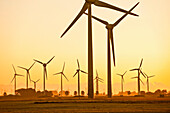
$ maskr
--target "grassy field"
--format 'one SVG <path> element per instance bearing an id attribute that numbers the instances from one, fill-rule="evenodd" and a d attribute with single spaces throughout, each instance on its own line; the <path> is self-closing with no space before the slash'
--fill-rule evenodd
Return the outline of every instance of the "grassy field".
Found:
<path id="1" fill-rule="evenodd" d="M 170 98 L 156 98 L 136 97 L 114 97 L 111 99 L 97 98 L 92 100 L 85 98 L 75 98 L 71 97 L 73 98 L 58 98 L 30 99 L 16 99 L 18 100 L 10 99 L 0 99 L 0 112 L 4 113 L 9 112 L 29 112 L 27 113 L 34 112 L 82 112 L 154 112 L 152 113 L 158 112 L 162 113 L 163 112 L 170 112 Z"/>

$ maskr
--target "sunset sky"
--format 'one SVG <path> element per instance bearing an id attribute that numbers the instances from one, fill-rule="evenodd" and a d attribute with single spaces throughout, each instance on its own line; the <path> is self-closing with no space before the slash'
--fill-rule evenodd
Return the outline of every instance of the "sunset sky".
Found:
<path id="1" fill-rule="evenodd" d="M 73 20 L 79 12 L 84 4 L 84 0 L 5 0 L 0 0 L 0 95 L 4 91 L 11 93 L 13 92 L 13 83 L 11 83 L 14 72 L 12 68 L 13 63 L 18 73 L 25 75 L 27 73 L 23 70 L 18 68 L 17 66 L 30 67 L 34 61 L 32 59 L 37 59 L 43 62 L 46 62 L 55 56 L 54 60 L 47 66 L 48 76 L 46 87 L 49 90 L 60 90 L 60 75 L 54 76 L 53 74 L 61 71 L 64 61 L 66 65 L 64 73 L 68 77 L 69 81 L 68 83 L 64 78 L 64 90 L 70 90 L 72 91 L 77 90 L 77 76 L 73 78 L 74 73 L 76 72 L 77 66 L 76 60 L 79 59 L 82 70 L 87 71 L 87 24 L 87 16 L 83 15 L 72 28 L 67 33 L 61 40 L 60 36 Z M 131 9 L 137 2 L 141 3 L 132 11 L 140 16 L 136 17 L 129 15 L 114 29 L 114 37 L 116 61 L 116 67 L 112 67 L 112 74 L 113 92 L 118 93 L 120 89 L 120 77 L 115 74 L 118 73 L 123 73 L 128 70 L 138 67 L 142 58 L 144 59 L 142 67 L 142 70 L 149 75 L 156 75 L 155 77 L 150 79 L 150 87 L 151 91 L 155 91 L 157 88 L 170 90 L 170 81 L 169 83 L 170 76 L 169 72 L 170 58 L 170 16 L 169 9 L 170 0 L 103 0 L 103 1 L 127 10 Z M 107 32 L 105 26 L 97 21 L 93 20 L 93 33 L 94 67 L 94 78 L 96 75 L 96 69 L 97 69 L 100 77 L 104 79 L 104 83 L 100 85 L 100 92 L 106 92 L 106 46 Z M 97 7 L 93 5 L 92 10 L 92 14 L 111 23 L 113 23 L 123 15 L 123 13 L 109 9 Z M 30 72 L 33 80 L 41 79 L 37 86 L 37 90 L 42 90 L 43 74 L 43 70 L 42 65 L 36 63 Z M 137 72 L 129 72 L 129 70 L 125 76 L 125 90 L 137 91 L 137 80 L 130 78 L 138 75 Z M 87 75 L 81 73 L 81 89 L 87 91 Z M 25 88 L 26 77 L 17 77 L 17 88 Z M 146 90 L 146 78 L 141 77 L 145 84 L 141 90 Z M 28 85 L 33 88 L 33 82 Z"/>

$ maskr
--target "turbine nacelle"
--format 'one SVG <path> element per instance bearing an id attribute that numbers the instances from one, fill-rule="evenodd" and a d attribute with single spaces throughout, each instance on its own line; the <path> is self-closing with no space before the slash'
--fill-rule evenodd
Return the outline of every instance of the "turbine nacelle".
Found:
<path id="1" fill-rule="evenodd" d="M 111 29 L 111 31 L 114 27 L 114 25 L 112 24 L 108 24 L 107 26 L 106 24 L 106 29 Z"/>
<path id="2" fill-rule="evenodd" d="M 45 67 L 48 65 L 45 63 L 42 65 Z"/>
<path id="3" fill-rule="evenodd" d="M 93 4 L 97 1 L 99 0 L 84 0 L 88 3 Z"/>

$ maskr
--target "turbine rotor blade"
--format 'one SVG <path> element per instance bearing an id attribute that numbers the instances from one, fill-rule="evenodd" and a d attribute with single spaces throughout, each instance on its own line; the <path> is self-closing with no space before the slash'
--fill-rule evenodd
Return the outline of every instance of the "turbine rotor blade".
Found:
<path id="1" fill-rule="evenodd" d="M 34 61 L 39 62 L 37 63 L 44 64 L 42 62 L 34 59 Z"/>
<path id="2" fill-rule="evenodd" d="M 92 18 L 106 25 L 110 24 L 108 22 L 98 18 L 94 16 L 92 16 Z M 89 14 L 85 13 L 83 13 L 87 15 Z"/>
<path id="3" fill-rule="evenodd" d="M 36 62 L 34 62 L 28 70 L 30 70 Z"/>
<path id="4" fill-rule="evenodd" d="M 103 81 L 99 80 L 97 81 L 104 83 Z"/>
<path id="5" fill-rule="evenodd" d="M 96 74 L 98 78 L 98 73 L 96 69 Z"/>
<path id="6" fill-rule="evenodd" d="M 11 82 L 12 83 L 16 76 L 15 74 Z"/>
<path id="7" fill-rule="evenodd" d="M 115 59 L 115 52 L 114 45 L 113 32 L 114 31 L 110 30 L 111 34 L 110 35 L 112 36 L 109 37 L 111 41 L 112 48 L 113 60 L 114 66 L 116 66 Z"/>
<path id="8" fill-rule="evenodd" d="M 130 79 L 134 79 L 139 77 L 133 77 Z"/>
<path id="9" fill-rule="evenodd" d="M 55 56 L 54 56 L 46 63 L 48 64 L 53 60 Z"/>
<path id="10" fill-rule="evenodd" d="M 122 75 L 124 76 L 127 72 L 127 71 Z"/>
<path id="11" fill-rule="evenodd" d="M 150 78 L 156 76 L 154 75 L 150 76 L 148 77 Z"/>
<path id="12" fill-rule="evenodd" d="M 14 70 L 15 74 L 16 72 L 14 65 L 12 63 L 12 66 Z"/>
<path id="13" fill-rule="evenodd" d="M 16 74 L 16 76 L 20 76 L 24 77 L 24 75 Z"/>
<path id="14" fill-rule="evenodd" d="M 114 27 L 118 25 L 128 14 L 127 12 L 126 14 L 125 14 L 113 24 Z M 139 3 L 139 1 L 135 6 L 128 11 L 130 13 Z"/>
<path id="15" fill-rule="evenodd" d="M 73 21 L 69 26 L 64 32 L 61 36 L 61 39 L 66 33 L 75 23 L 82 15 L 87 9 L 88 7 L 88 3 L 85 3 L 83 7 L 79 13 Z"/>
<path id="16" fill-rule="evenodd" d="M 57 75 L 62 73 L 60 72 L 58 73 L 53 74 L 53 75 Z"/>
<path id="17" fill-rule="evenodd" d="M 65 65 L 65 61 L 63 67 L 62 72 L 64 72 Z"/>
<path id="18" fill-rule="evenodd" d="M 78 69 L 80 69 L 80 65 L 78 60 L 77 58 Z"/>
<path id="19" fill-rule="evenodd" d="M 35 82 L 37 83 L 40 79 L 39 79 Z"/>
<path id="20" fill-rule="evenodd" d="M 139 68 L 141 68 L 143 62 L 143 58 L 142 58 Z"/>
<path id="21" fill-rule="evenodd" d="M 77 71 L 74 75 L 73 77 L 77 75 L 76 74 L 79 72 Z"/>
<path id="22" fill-rule="evenodd" d="M 31 82 L 31 77 L 29 72 L 28 71 L 29 79 Z"/>
<path id="23" fill-rule="evenodd" d="M 103 81 L 105 81 L 101 78 L 97 78 L 99 79 Z"/>
<path id="24" fill-rule="evenodd" d="M 88 73 L 82 70 L 79 70 L 83 73 L 88 74 Z"/>
<path id="25" fill-rule="evenodd" d="M 146 78 L 145 74 L 140 70 L 140 73 Z"/>
<path id="26" fill-rule="evenodd" d="M 138 16 L 138 15 L 127 11 L 121 8 L 111 5 L 101 1 L 97 0 L 96 0 L 94 4 L 95 5 L 101 7 L 109 8 L 115 10 L 126 13 L 136 16 Z"/>
<path id="27" fill-rule="evenodd" d="M 28 70 L 26 68 L 19 66 L 17 67 L 25 70 Z"/>
<path id="28" fill-rule="evenodd" d="M 144 82 L 140 79 L 140 80 L 144 86 Z"/>
<path id="29" fill-rule="evenodd" d="M 140 69 L 135 68 L 137 69 L 132 69 L 129 71 L 135 71 Z"/>
<path id="30" fill-rule="evenodd" d="M 123 75 L 120 74 L 115 74 L 121 76 Z"/>
<path id="31" fill-rule="evenodd" d="M 46 79 L 48 79 L 47 74 L 47 69 L 45 67 L 45 71 L 44 69 L 46 75 Z"/>
<path id="32" fill-rule="evenodd" d="M 67 78 L 64 73 L 62 74 L 67 80 L 68 82 L 69 80 Z"/>

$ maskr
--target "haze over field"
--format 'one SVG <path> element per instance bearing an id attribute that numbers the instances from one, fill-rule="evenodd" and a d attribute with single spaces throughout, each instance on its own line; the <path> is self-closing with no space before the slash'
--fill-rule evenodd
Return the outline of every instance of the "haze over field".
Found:
<path id="1" fill-rule="evenodd" d="M 87 16 L 83 15 L 67 34 L 61 39 L 59 37 L 79 12 L 85 0 L 63 1 L 65 0 L 52 0 L 48 1 L 44 0 L 14 0 L 16 1 L 8 0 L 1 0 L 0 3 L 0 60 L 0 94 L 2 94 L 4 90 L 10 93 L 13 93 L 13 82 L 11 85 L 11 82 L 13 75 L 12 63 L 16 68 L 17 72 L 21 74 L 25 74 L 27 73 L 23 70 L 16 67 L 19 66 L 29 67 L 34 62 L 33 59 L 37 59 L 46 63 L 51 57 L 55 56 L 54 60 L 48 65 L 48 79 L 46 82 L 46 88 L 49 90 L 60 90 L 60 76 L 57 77 L 52 74 L 61 71 L 64 61 L 66 62 L 65 73 L 69 80 L 69 82 L 63 79 L 64 84 L 63 89 L 72 91 L 77 90 L 77 77 L 73 78 L 73 76 L 77 68 L 77 64 L 76 60 L 79 59 L 82 69 L 87 71 Z M 153 91 L 160 88 L 170 90 L 169 74 L 170 54 L 170 36 L 169 32 L 170 18 L 169 8 L 170 0 L 132 0 L 128 1 L 112 0 L 106 0 L 104 1 L 128 10 L 139 1 L 141 3 L 132 12 L 140 15 L 136 17 L 129 15 L 115 28 L 114 36 L 116 56 L 116 67 L 112 68 L 113 93 L 118 93 L 120 90 L 120 77 L 115 75 L 118 73 L 123 73 L 127 70 L 137 67 L 139 65 L 141 58 L 145 58 L 141 69 L 149 75 L 156 75 L 154 78 L 150 79 L 150 90 Z M 104 83 L 100 83 L 100 92 L 106 92 L 106 38 L 107 34 L 105 26 L 93 20 L 94 66 L 94 78 L 96 75 L 95 70 L 97 69 L 100 77 L 104 79 Z M 122 13 L 102 8 L 94 7 L 93 8 L 93 15 L 113 23 L 124 14 Z M 128 71 L 125 77 L 124 90 L 137 91 L 137 80 L 129 79 L 132 77 L 137 76 L 137 72 L 130 72 Z M 43 69 L 40 64 L 36 63 L 30 72 L 33 80 L 41 79 L 39 83 L 37 83 L 37 89 L 42 91 L 42 75 Z M 87 74 L 81 74 L 81 89 L 87 91 Z M 19 77 L 17 80 L 17 88 L 25 88 L 26 77 Z M 145 87 L 141 85 L 141 90 L 146 90 L 146 79 L 142 78 L 145 83 Z M 33 87 L 33 83 L 31 83 L 29 87 Z"/>

